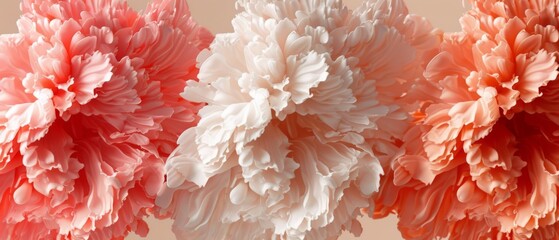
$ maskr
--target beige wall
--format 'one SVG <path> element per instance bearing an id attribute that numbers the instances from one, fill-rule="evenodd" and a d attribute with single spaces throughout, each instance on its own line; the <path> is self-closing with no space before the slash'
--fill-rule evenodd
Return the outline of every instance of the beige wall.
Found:
<path id="1" fill-rule="evenodd" d="M 435 26 L 447 31 L 454 31 L 459 29 L 457 18 L 464 10 L 462 6 L 461 0 L 406 0 L 411 11 L 420 15 L 428 17 Z M 229 21 L 235 14 L 234 7 L 234 0 L 187 0 L 190 5 L 193 16 L 201 23 L 206 26 L 215 33 L 228 31 L 231 29 Z M 19 0 L 3 0 L 0 4 L 0 33 L 5 33 L 14 32 L 17 30 L 15 22 L 19 14 Z M 127 0 L 135 9 L 142 9 L 149 0 Z M 362 0 L 345 0 L 345 3 L 351 7 L 357 6 Z"/>
<path id="2" fill-rule="evenodd" d="M 458 18 L 464 11 L 462 4 L 462 0 L 406 0 L 411 12 L 427 17 L 432 21 L 433 25 L 446 31 L 454 31 L 459 30 Z M 190 5 L 193 17 L 206 26 L 215 33 L 230 31 L 231 27 L 229 21 L 235 14 L 233 0 L 187 0 Z M 349 7 L 354 8 L 360 4 L 363 0 L 343 0 Z M 219 8 L 219 14 L 212 14 L 211 11 L 215 11 Z M 141 2 L 146 0 L 134 1 L 135 2 Z"/>
<path id="3" fill-rule="evenodd" d="M 427 17 L 432 21 L 433 25 L 447 31 L 454 31 L 459 30 L 458 18 L 464 10 L 461 0 L 406 0 L 409 6 L 411 12 Z M 212 32 L 216 33 L 230 31 L 231 27 L 229 21 L 235 14 L 233 0 L 188 0 L 194 18 L 203 25 L 207 26 Z M 401 239 L 400 235 L 397 231 L 396 226 L 396 217 L 391 217 L 381 220 L 361 219 L 364 229 L 363 235 L 359 238 L 354 238 L 348 234 L 344 234 L 341 239 L 347 240 L 354 239 L 378 239 L 383 240 L 390 239 Z M 15 0 L 3 0 L 0 4 L 0 33 L 11 33 L 17 30 L 15 22 L 19 14 L 19 1 Z M 171 221 L 161 221 L 150 219 L 149 222 L 151 231 L 147 239 L 160 240 L 174 239 L 170 229 Z M 135 9 L 142 9 L 149 0 L 129 0 L 129 2 Z M 360 0 L 344 0 L 351 7 L 355 7 L 362 1 Z M 136 236 L 131 236 L 126 239 L 141 239 Z"/>

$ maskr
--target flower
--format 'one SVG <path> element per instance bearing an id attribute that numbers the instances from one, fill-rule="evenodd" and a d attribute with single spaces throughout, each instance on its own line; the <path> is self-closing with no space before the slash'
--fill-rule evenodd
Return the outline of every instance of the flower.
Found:
<path id="1" fill-rule="evenodd" d="M 365 1 L 361 7 L 352 11 L 339 0 L 316 1 L 296 0 L 239 0 L 236 5 L 241 11 L 232 22 L 235 32 L 217 35 L 209 50 L 200 54 L 200 82 L 189 81 L 182 96 L 190 101 L 208 104 L 199 111 L 200 121 L 198 125 L 185 131 L 178 140 L 179 145 L 166 162 L 167 188 L 155 202 L 175 219 L 173 229 L 178 238 L 213 239 L 328 239 L 337 237 L 343 229 L 359 235 L 362 227 L 356 219 L 362 208 L 369 207 L 369 198 L 378 188 L 379 177 L 382 172 L 380 161 L 394 154 L 397 142 L 410 119 L 404 107 L 412 103 L 404 96 L 416 83 L 423 73 L 424 57 L 434 53 L 439 43 L 438 35 L 424 18 L 408 14 L 403 0 L 381 1 Z"/>
<path id="2" fill-rule="evenodd" d="M 387 176 L 376 200 L 375 217 L 381 217 L 395 211 L 400 217 L 399 228 L 406 239 L 429 239 L 437 237 L 449 237 L 453 239 L 554 239 L 558 237 L 557 208 L 559 140 L 559 93 L 557 53 L 559 39 L 557 1 L 492 0 L 488 1 L 474 0 L 472 9 L 461 18 L 462 32 L 446 35 L 439 54 L 429 64 L 425 73 L 428 83 L 432 85 L 432 99 L 417 112 L 417 124 L 406 133 L 401 153 L 387 170 Z"/>
<path id="3" fill-rule="evenodd" d="M 13 239 L 100 239 L 123 238 L 130 230 L 144 236 L 149 229 L 142 218 L 153 211 L 155 198 L 164 183 L 164 160 L 176 146 L 175 141 L 183 130 L 196 123 L 196 113 L 200 106 L 181 99 L 179 95 L 186 82 L 197 75 L 196 56 L 212 39 L 211 34 L 191 21 L 185 1 L 161 0 L 154 1 L 141 16 L 120 0 L 85 0 L 81 1 L 37 0 L 24 0 L 21 5 L 23 14 L 18 22 L 19 33 L 0 36 L 0 216 L 1 222 L 0 235 Z"/>

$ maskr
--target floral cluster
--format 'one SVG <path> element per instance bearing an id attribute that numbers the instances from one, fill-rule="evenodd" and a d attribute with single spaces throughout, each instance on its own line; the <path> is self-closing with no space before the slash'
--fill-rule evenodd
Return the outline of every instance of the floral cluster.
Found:
<path id="1" fill-rule="evenodd" d="M 201 53 L 199 81 L 189 81 L 183 96 L 189 101 L 207 104 L 199 113 L 201 119 L 198 125 L 187 130 L 179 139 L 179 145 L 166 164 L 168 190 L 158 200 L 158 204 L 174 214 L 174 231 L 179 238 L 212 239 L 330 239 L 339 236 L 343 229 L 359 235 L 362 228 L 356 218 L 361 214 L 361 209 L 370 207 L 370 197 L 377 190 L 382 169 L 380 162 L 395 154 L 398 139 L 402 138 L 410 117 L 406 107 L 414 101 L 404 95 L 420 81 L 426 56 L 435 53 L 439 43 L 438 32 L 433 30 L 425 19 L 409 14 L 403 0 L 381 1 L 365 1 L 358 9 L 350 10 L 339 0 L 315 1 L 287 0 L 238 0 L 237 5 L 241 11 L 232 22 L 235 32 L 217 35 L 209 50 Z"/>
<path id="2" fill-rule="evenodd" d="M 158 0 L 149 5 L 144 14 L 136 13 L 121 0 L 25 0 L 20 4 L 23 14 L 18 22 L 19 33 L 0 36 L 0 235 L 9 239 L 104 239 L 123 238 L 130 230 L 144 236 L 149 228 L 142 218 L 154 210 L 156 196 L 164 184 L 164 161 L 175 147 L 178 136 L 188 127 L 196 124 L 199 106 L 177 97 L 188 80 L 195 78 L 198 72 L 195 59 L 198 53 L 212 41 L 212 34 L 191 21 L 185 1 Z"/>
<path id="3" fill-rule="evenodd" d="M 238 15 L 232 20 L 233 32 L 214 35 L 193 20 L 185 0 L 154 0 L 141 12 L 131 9 L 125 0 L 22 0 L 17 33 L 0 35 L 0 238 L 14 240 L 41 239 L 124 239 L 132 232 L 145 237 L 149 231 L 145 217 L 173 218 L 173 231 L 178 239 L 337 239 L 344 230 L 358 236 L 363 229 L 357 218 L 365 214 L 378 219 L 395 213 L 399 218 L 398 227 L 404 239 L 559 239 L 559 0 L 469 0 L 473 8 L 460 18 L 462 30 L 449 34 L 433 28 L 425 18 L 409 13 L 404 0 L 363 0 L 360 6 L 351 10 L 340 0 L 235 0 Z"/>
<path id="4" fill-rule="evenodd" d="M 392 162 L 377 198 L 374 215 L 378 217 L 397 211 L 400 219 L 399 228 L 406 239 L 429 239 L 448 236 L 452 239 L 555 239 L 558 235 L 558 221 L 559 117 L 558 47 L 559 33 L 558 3 L 554 1 L 490 0 L 472 0 L 473 8 L 461 18 L 462 32 L 447 35 L 440 47 L 440 53 L 431 60 L 425 72 L 432 95 L 415 114 L 417 123 L 411 126 L 404 139 L 401 153 Z"/>

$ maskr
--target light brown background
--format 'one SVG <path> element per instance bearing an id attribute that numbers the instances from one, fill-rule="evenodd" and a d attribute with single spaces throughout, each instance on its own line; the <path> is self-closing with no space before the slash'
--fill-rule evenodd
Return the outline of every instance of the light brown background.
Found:
<path id="1" fill-rule="evenodd" d="M 431 20 L 433 25 L 446 31 L 455 31 L 459 30 L 458 18 L 465 11 L 461 0 L 406 0 L 411 12 L 424 16 Z M 188 0 L 193 17 L 201 24 L 207 27 L 214 33 L 226 32 L 231 30 L 230 21 L 235 14 L 234 4 L 234 0 Z M 380 220 L 373 220 L 365 218 L 360 219 L 363 225 L 364 230 L 361 237 L 356 238 L 346 233 L 340 239 L 346 240 L 363 239 L 369 240 L 374 239 L 384 240 L 402 239 L 396 227 L 396 217 L 392 217 Z M 3 0 L 0 4 L 0 33 L 12 33 L 17 31 L 16 23 L 19 13 L 19 0 Z M 175 239 L 170 229 L 171 223 L 169 220 L 163 221 L 152 219 L 148 220 L 151 231 L 146 239 L 155 240 L 170 240 Z M 128 0 L 129 4 L 139 10 L 143 9 L 149 0 Z M 358 6 L 362 0 L 345 0 L 344 2 L 352 8 Z M 142 239 L 134 235 L 126 239 L 133 240 Z"/>

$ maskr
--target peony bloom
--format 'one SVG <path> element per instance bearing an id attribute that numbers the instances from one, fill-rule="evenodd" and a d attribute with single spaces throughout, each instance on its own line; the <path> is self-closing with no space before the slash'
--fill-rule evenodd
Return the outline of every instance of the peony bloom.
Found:
<path id="1" fill-rule="evenodd" d="M 211 34 L 191 21 L 185 1 L 157 0 L 149 6 L 143 15 L 136 13 L 121 0 L 24 0 L 21 5 L 23 14 L 18 22 L 19 34 L 0 36 L 0 235 L 9 239 L 100 239 L 123 238 L 130 230 L 144 236 L 149 229 L 142 218 L 153 211 L 156 195 L 164 184 L 164 160 L 176 146 L 175 141 L 184 130 L 195 123 L 199 105 L 190 103 L 178 96 L 188 79 L 196 77 L 196 55 L 213 40 Z"/>
<path id="2" fill-rule="evenodd" d="M 179 139 L 179 146 L 171 155 L 166 165 L 168 189 L 157 199 L 157 205 L 172 213 L 174 220 L 174 231 L 179 239 L 335 239 L 343 229 L 359 235 L 361 227 L 356 218 L 362 208 L 369 207 L 369 199 L 377 189 L 382 169 L 380 162 L 395 153 L 397 140 L 401 138 L 410 117 L 402 106 L 408 102 L 403 94 L 413 87 L 423 71 L 424 57 L 432 53 L 439 43 L 437 34 L 425 19 L 409 14 L 402 0 L 382 1 L 365 1 L 361 7 L 353 11 L 344 6 L 340 0 L 311 1 L 301 0 L 239 0 L 236 5 L 241 11 L 233 21 L 234 32 L 217 35 L 209 50 L 200 54 L 200 82 L 189 81 L 183 95 L 187 100 L 207 104 L 199 113 L 200 121 L 197 126 L 185 131 Z"/>
<path id="3" fill-rule="evenodd" d="M 558 81 L 559 17 L 558 1 L 492 0 L 475 0 L 471 11 L 461 18 L 462 32 L 446 36 L 439 53 L 429 64 L 425 73 L 434 94 L 417 113 L 417 124 L 406 133 L 401 153 L 387 171 L 387 177 L 381 187 L 374 214 L 379 218 L 395 211 L 400 217 L 399 227 L 406 239 L 432 239 L 436 237 L 449 237 L 453 239 L 557 239 L 559 235 L 558 189 L 559 185 L 559 87 Z"/>

